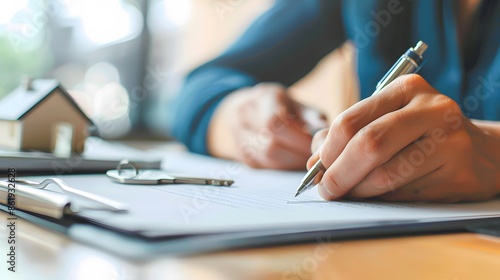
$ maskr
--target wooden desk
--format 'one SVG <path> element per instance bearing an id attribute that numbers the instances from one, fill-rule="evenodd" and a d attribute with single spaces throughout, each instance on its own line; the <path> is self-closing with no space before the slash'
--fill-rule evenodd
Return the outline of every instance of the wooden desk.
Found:
<path id="1" fill-rule="evenodd" d="M 500 279 L 500 239 L 469 233 L 335 242 L 327 244 L 313 244 L 234 251 L 187 257 L 176 257 L 168 256 L 147 262 L 130 262 L 88 246 L 69 240 L 67 237 L 22 220 L 17 220 L 17 232 L 16 273 L 7 272 L 7 214 L 0 211 L 0 220 L 2 224 L 0 228 L 0 279 L 51 279 L 90 279 L 94 280 L 103 279 L 142 279 L 200 279 L 205 280 L 283 279 L 297 280 L 314 279 L 440 279 L 444 280 L 481 279 Z"/>

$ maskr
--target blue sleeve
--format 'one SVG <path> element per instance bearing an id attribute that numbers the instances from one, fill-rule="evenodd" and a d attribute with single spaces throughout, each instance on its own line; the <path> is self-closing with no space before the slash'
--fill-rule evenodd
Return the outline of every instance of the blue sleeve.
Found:
<path id="1" fill-rule="evenodd" d="M 345 37 L 341 16 L 340 0 L 277 0 L 274 6 L 253 23 L 240 39 L 219 57 L 201 66 L 193 71 L 186 77 L 184 85 L 176 101 L 173 114 L 172 135 L 186 145 L 191 151 L 208 155 L 206 144 L 206 136 L 209 123 L 215 109 L 221 100 L 230 93 L 240 88 L 254 85 L 261 82 L 275 82 L 289 86 L 307 74 L 320 60 L 344 41 Z"/>

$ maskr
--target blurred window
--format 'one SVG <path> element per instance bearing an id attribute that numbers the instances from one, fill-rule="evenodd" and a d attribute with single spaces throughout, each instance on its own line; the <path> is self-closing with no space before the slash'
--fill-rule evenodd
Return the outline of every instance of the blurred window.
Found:
<path id="1" fill-rule="evenodd" d="M 20 78 L 25 75 L 35 78 L 53 78 L 59 80 L 97 125 L 101 134 L 106 138 L 129 137 L 134 135 L 166 135 L 168 131 L 169 115 L 169 105 L 181 86 L 183 77 L 188 71 L 221 52 L 250 24 L 252 20 L 270 6 L 273 0 L 0 0 L 0 99 L 19 85 Z"/>

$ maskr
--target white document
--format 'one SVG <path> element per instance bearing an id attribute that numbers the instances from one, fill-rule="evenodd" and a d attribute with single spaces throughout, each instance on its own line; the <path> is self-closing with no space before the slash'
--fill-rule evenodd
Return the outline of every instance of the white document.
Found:
<path id="1" fill-rule="evenodd" d="M 288 172 L 265 170 L 254 170 L 237 163 L 184 153 L 172 153 L 163 159 L 163 169 L 192 176 L 223 178 L 235 180 L 235 184 L 230 187 L 183 185 L 125 185 L 113 182 L 104 175 L 80 175 L 59 177 L 72 187 L 103 196 L 128 205 L 130 211 L 126 214 L 119 214 L 100 211 L 85 211 L 84 216 L 99 223 L 118 228 L 153 235 L 169 236 L 243 231 L 267 229 L 293 228 L 298 231 L 321 225 L 360 224 L 374 222 L 404 221 L 428 219 L 446 220 L 500 216 L 500 199 L 481 203 L 439 204 L 413 203 L 391 203 L 344 201 L 327 202 L 320 198 L 315 188 L 294 199 L 294 193 L 305 172 Z"/>

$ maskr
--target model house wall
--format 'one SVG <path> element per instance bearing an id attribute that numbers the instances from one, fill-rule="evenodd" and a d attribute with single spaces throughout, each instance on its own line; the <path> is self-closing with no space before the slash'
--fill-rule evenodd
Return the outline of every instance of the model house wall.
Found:
<path id="1" fill-rule="evenodd" d="M 59 89 L 57 89 L 43 100 L 32 110 L 22 118 L 23 124 L 23 134 L 21 146 L 23 150 L 37 150 L 51 152 L 53 137 L 55 137 L 55 131 L 57 124 L 64 122 L 73 125 L 73 135 L 72 140 L 73 152 L 78 153 L 83 152 L 87 131 L 88 121 L 70 102 Z"/>
<path id="2" fill-rule="evenodd" d="M 0 146 L 6 147 L 12 149 L 17 150 L 21 149 L 22 129 L 23 126 L 21 121 L 0 120 Z"/>

